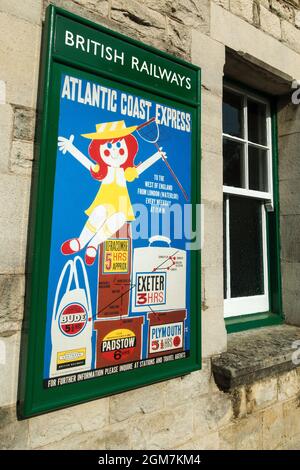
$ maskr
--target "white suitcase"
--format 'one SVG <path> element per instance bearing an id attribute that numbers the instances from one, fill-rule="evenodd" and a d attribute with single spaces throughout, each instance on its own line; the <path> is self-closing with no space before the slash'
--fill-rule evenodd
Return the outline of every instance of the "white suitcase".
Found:
<path id="1" fill-rule="evenodd" d="M 149 239 L 149 246 L 145 247 L 135 248 L 133 253 L 132 290 L 132 301 L 131 308 L 132 312 L 142 312 L 161 311 L 186 309 L 186 251 L 171 246 L 171 240 L 166 237 L 160 236 L 154 236 Z M 150 246 L 156 242 L 163 242 L 167 244 L 167 247 Z"/>

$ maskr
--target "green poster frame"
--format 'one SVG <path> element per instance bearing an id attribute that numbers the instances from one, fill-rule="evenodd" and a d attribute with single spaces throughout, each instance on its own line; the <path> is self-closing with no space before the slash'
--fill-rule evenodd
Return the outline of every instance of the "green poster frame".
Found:
<path id="1" fill-rule="evenodd" d="M 27 277 L 24 324 L 23 328 L 19 371 L 18 416 L 21 419 L 132 389 L 186 374 L 201 368 L 201 269 L 200 250 L 191 251 L 191 279 L 186 281 L 191 290 L 191 344 L 189 357 L 147 367 L 70 384 L 55 388 L 43 388 L 44 347 L 46 330 L 46 312 L 54 185 L 57 144 L 59 109 L 60 77 L 61 71 L 68 70 L 90 79 L 95 77 L 111 81 L 124 90 L 132 88 L 154 100 L 158 97 L 161 102 L 178 103 L 182 108 L 186 107 L 192 112 L 194 121 L 192 136 L 192 192 L 193 218 L 196 219 L 196 205 L 200 204 L 200 118 L 201 86 L 200 69 L 189 63 L 84 19 L 51 5 L 47 8 L 43 39 L 38 106 L 38 120 L 36 136 L 36 144 L 28 235 L 27 270 Z M 68 20 L 81 29 L 87 28 L 89 32 L 100 33 L 122 45 L 126 51 L 133 47 L 142 56 L 149 54 L 156 60 L 173 64 L 192 76 L 194 86 L 190 96 L 174 96 L 174 90 L 169 90 L 167 85 L 154 86 L 149 80 L 138 80 L 110 67 L 102 69 L 73 57 L 64 57 L 56 43 L 57 33 L 57 20 Z"/>

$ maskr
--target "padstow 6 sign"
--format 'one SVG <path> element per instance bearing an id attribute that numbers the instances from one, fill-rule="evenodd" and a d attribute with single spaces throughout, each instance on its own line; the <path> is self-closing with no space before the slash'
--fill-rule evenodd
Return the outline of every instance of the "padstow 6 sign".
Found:
<path id="1" fill-rule="evenodd" d="M 50 5 L 47 12 L 40 96 L 41 134 L 37 176 L 33 190 L 32 211 L 33 227 L 28 255 L 30 272 L 27 288 L 27 328 L 23 335 L 23 349 L 20 379 L 20 416 L 25 417 L 187 373 L 200 368 L 200 264 L 196 225 L 196 207 L 199 202 L 200 94 L 200 71 L 196 67 L 61 10 Z"/>

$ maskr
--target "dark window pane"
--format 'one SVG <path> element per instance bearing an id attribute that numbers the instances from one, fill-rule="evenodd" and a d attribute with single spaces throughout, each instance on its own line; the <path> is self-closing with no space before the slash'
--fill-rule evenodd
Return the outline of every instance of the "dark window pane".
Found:
<path id="1" fill-rule="evenodd" d="M 267 151 L 263 149 L 256 148 L 250 145 L 248 148 L 249 172 L 249 189 L 263 191 L 268 191 L 267 170 Z"/>
<path id="2" fill-rule="evenodd" d="M 260 103 L 250 100 L 248 100 L 248 140 L 252 142 L 261 144 L 266 145 L 267 144 L 266 121 L 266 107 L 264 104 Z"/>
<path id="3" fill-rule="evenodd" d="M 223 184 L 229 186 L 242 187 L 243 181 L 242 175 L 243 161 L 243 156 L 244 144 L 237 142 L 224 138 L 223 143 Z"/>
<path id="4" fill-rule="evenodd" d="M 223 100 L 223 133 L 232 135 L 236 137 L 243 137 L 243 101 L 241 96 L 224 89 Z"/>
<path id="5" fill-rule="evenodd" d="M 224 299 L 228 298 L 227 297 L 227 267 L 226 238 L 226 197 L 224 197 L 223 206 L 223 269 L 224 289 Z"/>
<path id="6" fill-rule="evenodd" d="M 259 295 L 264 294 L 263 265 L 262 229 L 261 212 L 261 202 L 250 198 L 230 197 L 230 207 L 229 211 L 230 215 L 230 264 L 231 286 L 231 297 L 239 297 Z"/>

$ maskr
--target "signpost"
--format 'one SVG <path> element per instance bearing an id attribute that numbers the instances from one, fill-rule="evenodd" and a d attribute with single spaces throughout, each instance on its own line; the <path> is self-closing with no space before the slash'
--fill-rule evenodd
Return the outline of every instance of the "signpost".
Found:
<path id="1" fill-rule="evenodd" d="M 200 71 L 197 67 L 50 5 L 47 11 L 44 39 L 39 113 L 41 118 L 37 172 L 34 182 L 28 259 L 30 268 L 26 298 L 26 315 L 20 367 L 19 417 L 27 417 L 188 373 L 201 368 L 200 299 L 200 262 L 199 249 L 190 249 L 196 205 L 200 203 Z"/>

